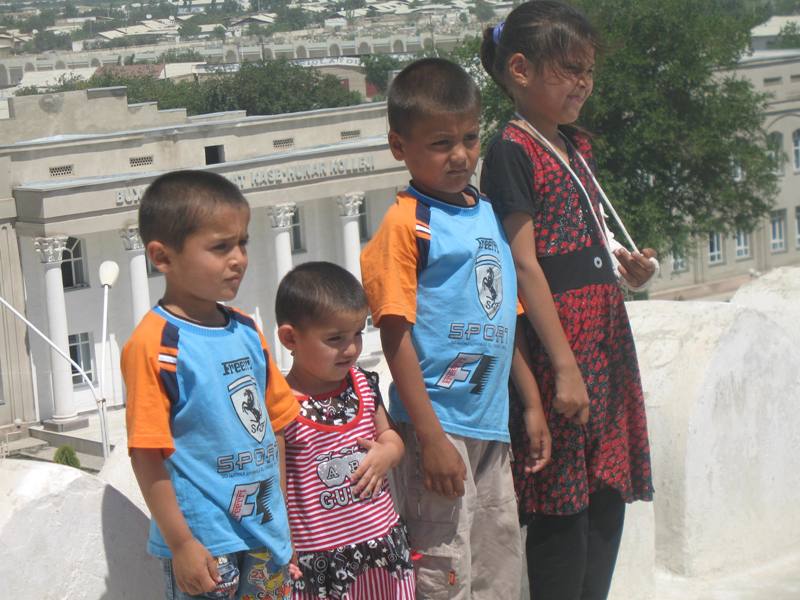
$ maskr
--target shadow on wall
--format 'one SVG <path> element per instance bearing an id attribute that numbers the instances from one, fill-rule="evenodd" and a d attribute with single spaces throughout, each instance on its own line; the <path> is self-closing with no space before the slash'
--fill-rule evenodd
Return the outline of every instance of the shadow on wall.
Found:
<path id="1" fill-rule="evenodd" d="M 101 525 L 107 570 L 106 579 L 106 591 L 100 598 L 104 600 L 139 600 L 151 598 L 155 599 L 162 598 L 164 593 L 164 575 L 158 560 L 147 554 L 146 550 L 150 521 L 132 502 L 116 489 L 107 485 L 104 490 L 101 508 Z M 120 522 L 120 515 L 127 515 L 124 521 Z"/>

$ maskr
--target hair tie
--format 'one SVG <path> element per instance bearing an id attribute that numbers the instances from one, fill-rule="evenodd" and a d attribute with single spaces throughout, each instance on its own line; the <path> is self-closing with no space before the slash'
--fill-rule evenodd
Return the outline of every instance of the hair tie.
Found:
<path id="1" fill-rule="evenodd" d="M 505 20 L 496 25 L 493 29 L 493 40 L 495 44 L 499 46 L 502 33 L 505 25 Z"/>

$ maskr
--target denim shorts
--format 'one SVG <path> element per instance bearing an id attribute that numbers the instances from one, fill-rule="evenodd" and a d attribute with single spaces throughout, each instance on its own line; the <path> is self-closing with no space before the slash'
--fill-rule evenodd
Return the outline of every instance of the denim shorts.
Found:
<path id="1" fill-rule="evenodd" d="M 291 579 L 288 573 L 288 566 L 279 567 L 272 562 L 270 554 L 266 549 L 262 548 L 227 554 L 216 558 L 224 582 L 233 580 L 233 585 L 223 592 L 213 591 L 206 594 L 192 595 L 185 593 L 179 589 L 175 578 L 171 559 L 161 559 L 166 579 L 166 600 L 188 600 L 218 598 L 228 598 L 236 600 L 290 600 L 292 591 Z M 238 575 L 238 584 L 234 581 Z"/>

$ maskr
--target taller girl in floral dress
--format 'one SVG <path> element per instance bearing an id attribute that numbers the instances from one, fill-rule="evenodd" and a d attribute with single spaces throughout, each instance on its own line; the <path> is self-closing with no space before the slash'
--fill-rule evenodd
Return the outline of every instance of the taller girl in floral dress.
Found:
<path id="1" fill-rule="evenodd" d="M 583 15 L 567 5 L 549 0 L 534 0 L 518 6 L 501 25 L 486 29 L 480 55 L 485 69 L 513 100 L 517 114 L 490 143 L 484 162 L 481 186 L 503 220 L 517 268 L 520 297 L 526 310 L 525 331 L 531 364 L 541 391 L 543 410 L 523 409 L 512 391 L 511 434 L 515 457 L 525 457 L 532 448 L 546 454 L 552 442 L 552 460 L 544 469 L 531 474 L 522 459 L 515 462 L 515 480 L 522 521 L 528 525 L 527 558 L 533 600 L 593 600 L 607 598 L 621 536 L 626 502 L 653 498 L 645 409 L 635 349 L 620 283 L 639 290 L 656 271 L 655 251 L 629 252 L 616 243 L 607 229 L 598 185 L 592 174 L 594 163 L 589 137 L 572 125 L 592 90 L 596 34 Z"/>

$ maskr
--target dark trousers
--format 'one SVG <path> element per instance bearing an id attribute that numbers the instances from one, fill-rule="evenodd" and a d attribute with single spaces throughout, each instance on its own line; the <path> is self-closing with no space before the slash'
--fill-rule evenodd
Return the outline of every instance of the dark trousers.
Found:
<path id="1" fill-rule="evenodd" d="M 589 507 L 578 514 L 565 516 L 535 515 L 528 524 L 526 546 L 528 573 L 532 600 L 605 600 L 608 594 L 620 543 L 624 520 L 625 504 L 617 491 L 609 489 L 603 489 L 590 495 Z"/>

